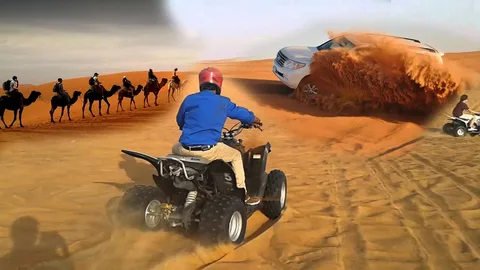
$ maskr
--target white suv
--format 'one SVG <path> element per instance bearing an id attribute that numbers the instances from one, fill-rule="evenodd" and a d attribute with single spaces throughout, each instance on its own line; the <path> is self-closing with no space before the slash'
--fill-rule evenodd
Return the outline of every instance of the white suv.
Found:
<path id="1" fill-rule="evenodd" d="M 282 48 L 278 53 L 274 61 L 273 72 L 280 80 L 284 84 L 290 88 L 297 89 L 300 84 L 301 91 L 317 93 L 316 87 L 309 78 L 310 72 L 310 65 L 314 54 L 319 51 L 326 50 L 336 47 L 344 47 L 356 50 L 366 49 L 372 45 L 371 39 L 363 39 L 358 36 L 345 34 L 341 36 L 336 37 L 316 47 L 298 47 L 300 46 Z M 408 48 L 422 54 L 427 54 L 433 56 L 438 62 L 443 63 L 442 58 L 443 54 L 434 48 L 415 39 L 400 37 L 389 36 L 387 37 L 402 39 Z M 385 37 L 385 35 L 375 34 L 366 34 L 370 37 Z"/>

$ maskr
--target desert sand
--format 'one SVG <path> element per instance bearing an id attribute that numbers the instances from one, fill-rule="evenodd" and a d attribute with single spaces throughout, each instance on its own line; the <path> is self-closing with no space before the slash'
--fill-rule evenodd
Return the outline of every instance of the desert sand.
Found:
<path id="1" fill-rule="evenodd" d="M 288 177 L 287 209 L 280 220 L 272 222 L 258 212 L 248 221 L 247 238 L 243 246 L 205 248 L 197 245 L 194 240 L 179 234 L 160 232 L 141 232 L 131 229 L 117 229 L 113 211 L 124 190 L 134 184 L 154 184 L 150 177 L 154 170 L 150 165 L 122 155 L 120 149 L 132 149 L 154 155 L 167 155 L 180 134 L 175 122 L 175 116 L 181 101 L 166 103 L 166 87 L 159 94 L 160 103 L 158 107 L 143 109 L 142 94 L 136 98 L 138 110 L 115 113 L 101 117 L 81 119 L 81 104 L 74 104 L 72 111 L 73 122 L 49 124 L 48 105 L 40 100 L 25 110 L 24 129 L 0 130 L 1 171 L 0 192 L 0 269 L 14 269 L 19 265 L 35 266 L 32 269 L 140 269 L 448 269 L 478 269 L 480 254 L 480 167 L 475 159 L 480 148 L 476 138 L 453 138 L 439 132 L 444 120 L 441 115 L 425 126 L 386 117 L 336 117 L 325 115 L 316 108 L 304 105 L 288 97 L 288 93 L 271 72 L 272 59 L 246 62 L 214 62 L 228 78 L 224 84 L 224 94 L 238 104 L 253 110 L 264 122 L 264 131 L 246 131 L 241 135 L 248 147 L 269 141 L 273 145 L 267 169 L 283 169 Z M 470 67 L 480 71 L 479 63 L 467 60 L 480 54 L 454 54 L 455 61 L 469 62 Z M 85 89 L 86 78 L 65 81 L 66 90 Z M 180 96 L 196 91 L 196 78 L 192 76 Z M 100 77 L 107 86 L 120 80 L 121 74 Z M 143 82 L 144 73 L 130 73 L 129 77 L 135 85 Z M 52 83 L 38 88 L 45 93 L 44 99 L 49 101 Z M 474 106 L 480 103 L 480 94 L 472 92 L 471 97 Z M 116 105 L 116 94 L 111 100 L 113 112 Z"/>

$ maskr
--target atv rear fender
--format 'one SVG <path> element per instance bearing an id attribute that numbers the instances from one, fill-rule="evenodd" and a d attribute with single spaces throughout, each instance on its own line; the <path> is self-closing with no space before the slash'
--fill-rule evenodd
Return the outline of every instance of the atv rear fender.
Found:
<path id="1" fill-rule="evenodd" d="M 266 186 L 267 177 L 266 168 L 268 154 L 271 152 L 271 147 L 270 143 L 266 143 L 265 145 L 259 146 L 248 150 L 244 155 L 244 164 L 246 179 L 246 185 L 250 196 L 262 197 Z"/>
<path id="2" fill-rule="evenodd" d="M 160 176 L 160 169 L 159 165 L 160 159 L 156 158 L 146 154 L 134 151 L 128 150 L 120 150 L 124 153 L 130 156 L 137 158 L 142 159 L 148 162 L 154 166 Z"/>
<path id="3" fill-rule="evenodd" d="M 128 150 L 120 150 L 124 153 L 130 156 L 144 160 L 148 162 L 154 166 L 158 174 L 159 175 L 152 175 L 153 181 L 155 182 L 156 186 L 164 190 L 165 191 L 169 191 L 167 190 L 171 189 L 172 184 L 167 184 L 167 182 L 163 181 L 161 181 L 160 167 L 159 166 L 160 159 L 154 157 L 146 154 L 134 151 Z M 166 184 L 169 187 L 165 187 Z"/>

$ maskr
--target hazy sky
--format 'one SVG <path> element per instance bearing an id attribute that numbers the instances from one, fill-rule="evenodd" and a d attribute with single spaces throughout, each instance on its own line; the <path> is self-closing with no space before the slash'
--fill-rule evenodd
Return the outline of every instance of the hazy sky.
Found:
<path id="1" fill-rule="evenodd" d="M 206 43 L 207 48 L 201 55 L 201 59 L 241 57 L 245 56 L 257 58 L 273 58 L 280 47 L 295 45 L 318 45 L 326 41 L 328 30 L 347 30 L 351 29 L 387 32 L 391 34 L 417 38 L 441 50 L 450 52 L 480 50 L 480 0 L 335 0 L 238 0 L 234 1 L 218 0 L 171 0 L 169 6 L 179 27 L 190 36 Z M 175 16 L 181 12 L 182 16 Z"/>
<path id="2" fill-rule="evenodd" d="M 341 31 L 352 29 L 387 32 L 391 34 L 417 38 L 445 52 L 480 50 L 480 0 L 266 0 L 86 0 L 80 1 L 58 0 L 0 0 L 0 7 L 11 12 L 3 12 L 0 18 L 0 76 L 8 78 L 15 74 L 25 83 L 38 83 L 63 78 L 89 76 L 94 72 L 107 73 L 131 70 L 170 70 L 176 67 L 182 69 L 195 60 L 241 57 L 258 58 L 273 58 L 280 47 L 295 45 L 317 45 L 326 41 L 328 30 Z"/>
<path id="3" fill-rule="evenodd" d="M 58 0 L 0 0 L 0 7 L 4 11 L 0 17 L 0 75 L 6 79 L 14 75 L 19 77 L 20 82 L 29 83 L 38 83 L 55 80 L 59 77 L 67 78 L 71 77 L 90 76 L 95 72 L 102 74 L 130 70 L 147 70 L 151 67 L 155 70 L 170 70 L 176 67 L 187 67 L 196 52 L 189 50 L 179 35 L 175 35 L 175 27 L 165 6 L 165 1 L 141 0 L 86 0 L 80 1 Z"/>

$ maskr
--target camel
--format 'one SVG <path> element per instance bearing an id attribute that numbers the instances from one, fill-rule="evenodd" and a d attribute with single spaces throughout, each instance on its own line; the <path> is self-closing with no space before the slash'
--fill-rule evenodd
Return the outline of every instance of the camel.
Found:
<path id="1" fill-rule="evenodd" d="M 51 101 L 51 108 L 50 113 L 51 119 L 51 123 L 55 123 L 54 119 L 53 118 L 54 113 L 57 108 L 57 107 L 61 107 L 61 114 L 58 122 L 61 122 L 64 112 L 65 107 L 67 107 L 67 113 L 69 121 L 71 121 L 72 120 L 70 116 L 70 107 L 77 101 L 81 94 L 81 91 L 75 91 L 74 90 L 72 98 L 68 93 L 66 93 L 69 97 L 70 98 L 69 102 L 67 101 L 65 97 L 59 94 L 56 94 L 52 96 Z"/>
<path id="2" fill-rule="evenodd" d="M 179 84 L 175 82 L 171 79 L 168 84 L 168 101 L 170 104 L 170 96 L 172 97 L 175 102 L 177 100 L 175 99 L 174 96 L 175 91 L 180 90 L 181 84 L 181 83 Z"/>
<path id="3" fill-rule="evenodd" d="M 136 110 L 136 104 L 134 100 L 135 96 L 139 94 L 142 91 L 143 87 L 142 85 L 138 85 L 136 90 L 133 91 L 133 96 L 131 91 L 123 88 L 119 91 L 118 96 L 117 113 L 120 105 L 121 110 L 124 111 L 122 103 L 124 97 L 125 98 L 130 98 L 130 110 L 132 110 L 131 106 L 133 101 L 133 103 Z"/>
<path id="4" fill-rule="evenodd" d="M 185 86 L 188 82 L 188 79 L 186 80 L 181 81 L 180 88 L 179 90 L 183 90 Z"/>
<path id="5" fill-rule="evenodd" d="M 105 94 L 103 97 L 99 92 L 89 89 L 84 95 L 84 99 L 82 109 L 82 118 L 85 118 L 84 111 L 87 101 L 89 102 L 89 110 L 93 118 L 95 116 L 92 111 L 92 105 L 94 101 L 99 101 L 99 116 L 102 116 L 101 109 L 101 102 L 102 100 L 106 102 L 108 107 L 107 108 L 107 112 L 105 113 L 109 114 L 110 103 L 108 102 L 108 98 L 114 95 L 121 87 L 117 85 L 113 85 L 111 89 L 111 90 L 107 91 L 102 84 L 100 87 L 102 88 Z"/>
<path id="6" fill-rule="evenodd" d="M 144 92 L 144 108 L 146 108 L 145 103 L 145 101 L 148 105 L 148 107 L 151 107 L 148 101 L 148 96 L 151 91 L 155 96 L 155 101 L 154 105 L 157 106 L 158 106 L 157 100 L 160 89 L 167 84 L 168 80 L 167 78 L 162 78 L 159 84 L 159 87 L 155 87 L 155 85 L 147 83 L 144 88 L 143 90 Z"/>
<path id="7" fill-rule="evenodd" d="M 28 106 L 35 102 L 41 95 L 39 91 L 32 90 L 29 95 L 26 99 L 21 92 L 19 97 L 23 99 L 23 108 L 20 103 L 20 100 L 6 95 L 0 97 L 0 117 L 6 129 L 12 127 L 17 118 L 17 111 L 19 116 L 20 127 L 24 127 L 22 120 L 22 116 L 24 107 Z M 12 122 L 8 127 L 4 120 L 4 114 L 5 110 L 10 110 L 14 112 L 14 117 Z"/>

